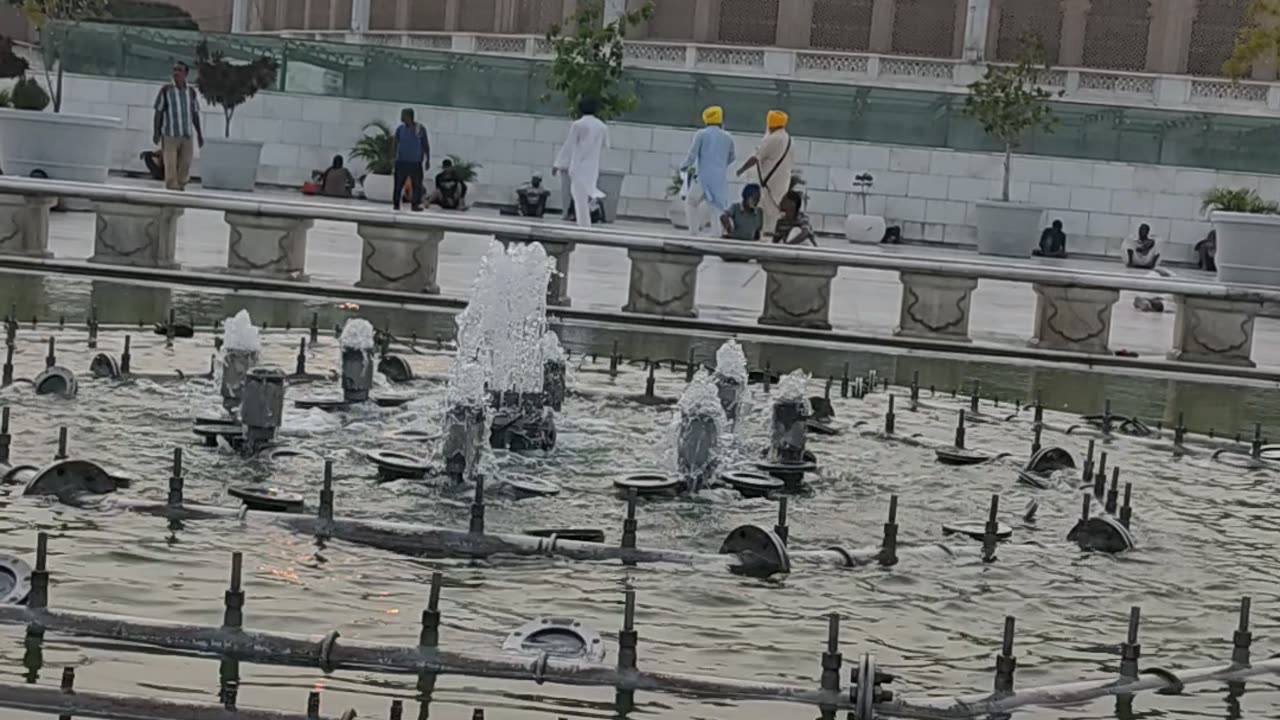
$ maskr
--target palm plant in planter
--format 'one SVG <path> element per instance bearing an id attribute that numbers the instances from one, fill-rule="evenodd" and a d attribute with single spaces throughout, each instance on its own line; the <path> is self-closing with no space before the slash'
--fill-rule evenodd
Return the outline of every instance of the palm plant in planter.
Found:
<path id="1" fill-rule="evenodd" d="M 455 176 L 462 182 L 470 184 L 476 181 L 478 175 L 477 171 L 484 166 L 476 161 L 471 161 L 463 159 L 457 155 L 451 154 L 447 156 L 451 162 L 454 169 Z"/>
<path id="2" fill-rule="evenodd" d="M 202 184 L 205 188 L 250 191 L 254 188 L 263 143 L 257 141 L 232 139 L 229 134 L 235 110 L 259 92 L 275 87 L 279 65 L 273 57 L 263 56 L 244 64 L 232 63 L 219 51 L 211 51 L 206 40 L 196 47 L 196 88 L 207 103 L 221 108 L 225 117 L 224 138 L 207 137 L 200 164 Z"/>
<path id="3" fill-rule="evenodd" d="M 366 199 L 388 204 L 393 198 L 392 178 L 394 166 L 392 157 L 393 133 L 388 124 L 381 120 L 372 120 L 362 128 L 363 135 L 351 149 L 350 158 L 364 163 L 367 173 L 362 182 Z"/>
<path id="4" fill-rule="evenodd" d="M 1204 205 L 1217 236 L 1216 258 L 1217 277 L 1220 282 L 1280 286 L 1280 216 L 1276 215 L 1278 204 L 1262 200 L 1255 192 L 1245 189 L 1236 190 L 1216 189 L 1206 195 Z M 1280 0 L 1253 0 L 1249 7 L 1248 22 L 1238 35 L 1231 56 L 1224 65 L 1224 71 L 1234 80 L 1240 79 L 1259 61 L 1275 61 L 1280 58 Z"/>
<path id="5" fill-rule="evenodd" d="M 585 97 L 596 97 L 599 102 L 598 117 L 606 122 L 636 107 L 639 99 L 624 82 L 624 42 L 627 30 L 651 18 L 654 11 L 653 2 L 647 2 L 639 9 L 625 13 L 616 19 L 605 23 L 602 0 L 586 0 L 564 27 L 555 24 L 545 36 L 551 47 L 553 58 L 547 83 L 549 92 L 543 96 L 543 101 L 559 95 L 571 115 L 575 114 L 579 100 Z M 598 186 L 605 195 L 605 217 L 616 218 L 624 173 L 601 171 Z M 563 198 L 568 198 L 568 177 L 562 176 Z"/>
<path id="6" fill-rule="evenodd" d="M 1014 65 L 988 65 L 983 77 L 969 85 L 969 95 L 965 100 L 964 112 L 976 119 L 986 133 L 1002 143 L 1004 154 L 1000 201 L 977 202 L 978 248 L 980 253 L 1009 256 L 1028 256 L 1044 209 L 1034 206 L 1010 202 L 1012 152 L 1032 130 L 1052 131 L 1055 120 L 1047 101 L 1054 95 L 1038 85 L 1041 73 L 1048 67 L 1042 45 L 1034 38 L 1024 38 L 1021 52 Z"/>

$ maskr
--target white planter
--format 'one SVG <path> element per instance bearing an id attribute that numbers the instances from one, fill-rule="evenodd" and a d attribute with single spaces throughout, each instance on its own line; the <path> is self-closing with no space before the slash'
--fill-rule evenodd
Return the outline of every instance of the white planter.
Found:
<path id="1" fill-rule="evenodd" d="M 606 222 L 616 222 L 618 218 L 619 205 L 625 173 L 606 171 L 601 170 L 597 186 L 601 192 L 605 193 L 603 204 Z"/>
<path id="2" fill-rule="evenodd" d="M 846 216 L 845 227 L 845 236 L 851 242 L 878 243 L 883 239 L 888 225 L 883 217 L 857 214 L 850 214 Z"/>
<path id="3" fill-rule="evenodd" d="M 1043 208 L 1033 205 L 996 201 L 978 201 L 976 205 L 977 233 L 977 246 L 980 254 L 1014 257 L 1029 257 L 1037 244 L 1037 240 L 1042 229 L 1041 222 L 1044 212 Z"/>
<path id="4" fill-rule="evenodd" d="M 394 196 L 393 187 L 393 176 L 387 175 L 370 173 L 364 177 L 363 186 L 366 199 L 375 202 L 391 204 Z"/>
<path id="5" fill-rule="evenodd" d="M 669 203 L 668 214 L 669 219 L 673 226 L 678 229 L 687 229 L 688 225 L 686 205 L 678 196 L 671 198 Z"/>
<path id="6" fill-rule="evenodd" d="M 1217 235 L 1216 255 L 1217 279 L 1223 283 L 1280 286 L 1280 216 L 1214 211 L 1209 216 Z"/>
<path id="7" fill-rule="evenodd" d="M 29 176 L 36 171 L 43 171 L 50 179 L 102 183 L 106 181 L 113 157 L 115 144 L 123 124 L 120 118 L 0 108 L 0 169 L 6 175 Z"/>
<path id="8" fill-rule="evenodd" d="M 262 146 L 261 142 L 231 138 L 206 136 L 205 143 L 201 151 L 199 161 L 200 178 L 202 187 L 208 189 L 243 191 L 252 191 L 255 187 Z"/>

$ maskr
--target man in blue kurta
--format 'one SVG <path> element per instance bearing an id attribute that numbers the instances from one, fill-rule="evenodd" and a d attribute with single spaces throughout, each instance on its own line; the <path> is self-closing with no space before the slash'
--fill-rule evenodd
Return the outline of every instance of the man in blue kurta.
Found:
<path id="1" fill-rule="evenodd" d="M 696 179 L 703 193 L 705 203 L 713 210 L 711 217 L 718 218 L 728 211 L 730 203 L 728 188 L 728 169 L 736 160 L 734 143 L 731 135 L 723 129 L 723 109 L 718 106 L 712 106 L 703 111 L 702 118 L 706 126 L 695 134 L 682 170 L 696 169 Z M 689 213 L 700 217 L 689 217 L 690 232 L 698 234 L 705 223 L 700 213 Z"/>

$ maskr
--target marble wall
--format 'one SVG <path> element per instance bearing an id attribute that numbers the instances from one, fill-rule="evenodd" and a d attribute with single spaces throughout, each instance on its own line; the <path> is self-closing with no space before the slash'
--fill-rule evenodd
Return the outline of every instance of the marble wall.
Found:
<path id="1" fill-rule="evenodd" d="M 1155 235 L 1166 241 L 1169 259 L 1191 259 L 1193 245 L 1210 229 L 1200 210 L 1201 193 L 1218 185 L 1256 188 L 1267 198 L 1280 200 L 1280 176 L 1242 175 L 1190 168 L 1015 156 L 1012 199 L 1037 203 L 1047 208 L 1046 220 L 1063 219 L 1072 252 L 1119 255 L 1121 244 L 1143 221 L 1151 224 Z M 975 243 L 974 202 L 999 194 L 1001 157 L 991 154 L 797 138 L 793 149 L 808 187 L 808 209 L 818 229 L 842 233 L 846 213 L 862 213 L 863 197 L 853 192 L 853 177 L 864 170 L 874 175 L 874 185 L 865 198 L 866 210 L 901 226 L 906 238 L 966 246 Z M 365 123 L 376 118 L 395 123 L 402 105 L 316 96 L 267 93 L 237 110 L 232 135 L 264 141 L 259 182 L 295 186 L 308 178 L 311 170 L 327 166 L 334 154 L 347 154 Z M 538 171 L 546 175 L 568 127 L 565 119 L 428 107 L 418 107 L 419 116 L 430 126 L 434 162 L 450 153 L 482 164 L 474 198 L 492 202 L 508 202 L 514 188 Z M 683 161 L 693 130 L 616 124 L 611 127 L 612 148 L 605 157 L 604 169 L 625 172 L 620 211 L 629 217 L 665 219 L 670 205 L 665 195 L 672 174 Z M 116 148 L 116 168 L 141 172 L 140 152 L 148 148 L 156 84 L 71 75 L 67 80 L 66 110 L 121 117 L 128 128 Z M 205 111 L 205 125 L 209 133 L 223 133 L 221 112 Z M 749 154 L 758 137 L 737 136 L 739 156 Z"/>

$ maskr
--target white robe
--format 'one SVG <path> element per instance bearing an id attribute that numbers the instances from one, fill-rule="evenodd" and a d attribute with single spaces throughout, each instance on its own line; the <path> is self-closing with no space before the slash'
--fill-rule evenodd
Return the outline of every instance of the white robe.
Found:
<path id="1" fill-rule="evenodd" d="M 586 115 L 572 123 L 568 136 L 556 159 L 555 168 L 568 174 L 578 225 L 590 226 L 590 199 L 602 198 L 603 194 L 598 188 L 601 161 L 604 150 L 609 147 L 608 129 L 604 122 L 593 115 Z"/>

